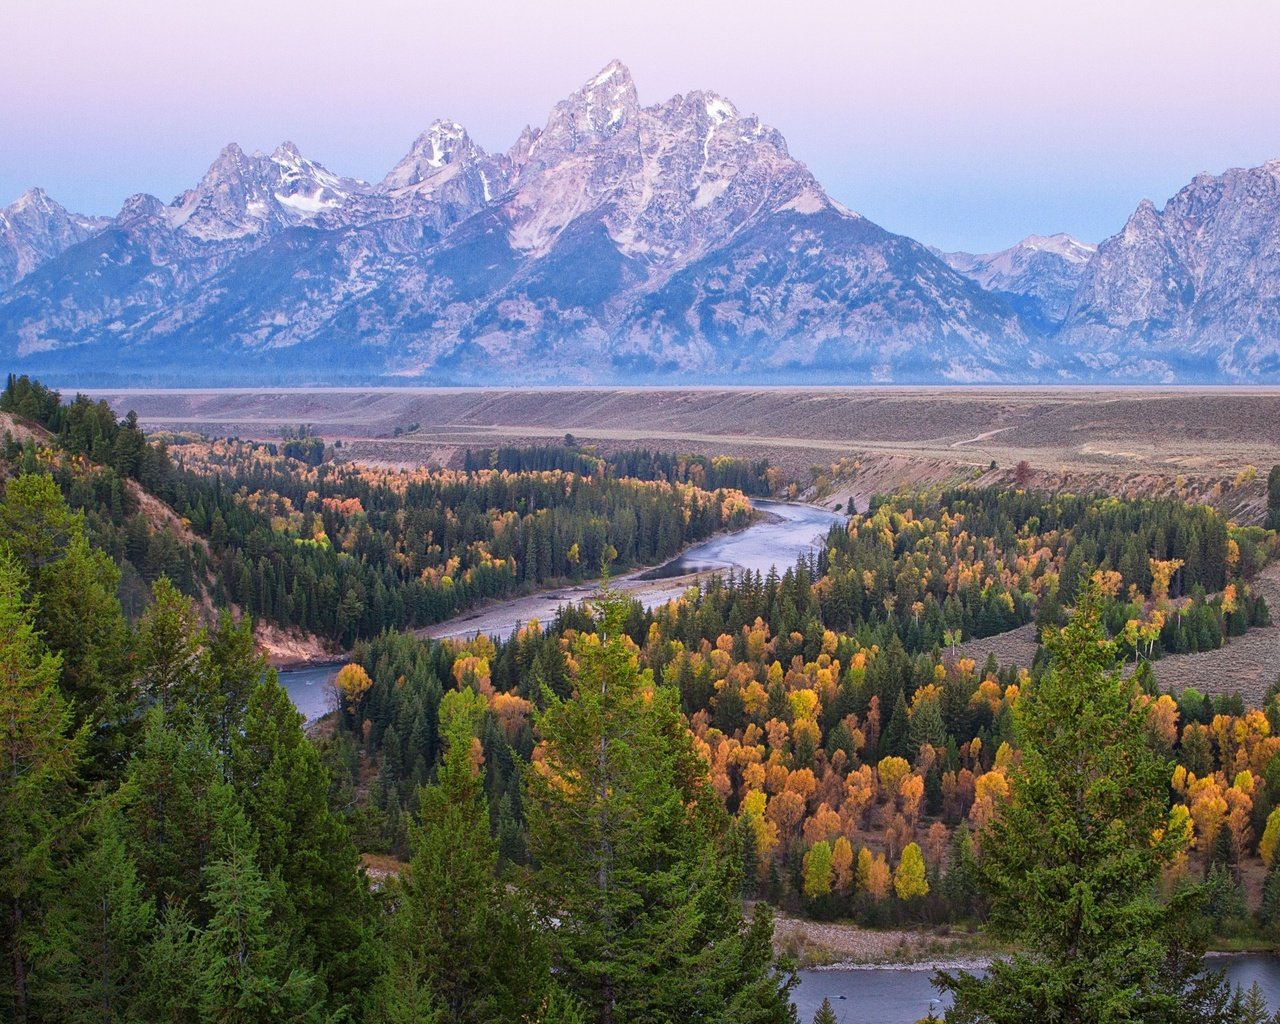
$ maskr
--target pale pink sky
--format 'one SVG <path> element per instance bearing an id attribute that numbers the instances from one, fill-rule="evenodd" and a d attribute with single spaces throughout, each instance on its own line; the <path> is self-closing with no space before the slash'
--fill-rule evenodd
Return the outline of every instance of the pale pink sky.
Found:
<path id="1" fill-rule="evenodd" d="M 631 68 L 644 104 L 699 87 L 717 91 L 778 129 L 833 196 L 888 228 L 946 248 L 999 249 L 1028 233 L 1066 230 L 1093 242 L 1115 231 L 1144 195 L 1161 203 L 1199 171 L 1249 166 L 1280 155 L 1280 3 L 1275 0 L 902 0 L 896 3 L 724 0 L 636 2 L 558 0 L 300 2 L 293 0 L 5 0 L 0 12 L 0 206 L 35 184 L 75 210 L 113 214 L 127 194 L 145 190 L 167 200 L 194 183 L 226 142 L 268 151 L 285 138 L 336 172 L 378 180 L 436 116 L 459 119 L 485 149 L 507 149 L 525 123 L 542 124 L 550 108 L 615 56 Z"/>

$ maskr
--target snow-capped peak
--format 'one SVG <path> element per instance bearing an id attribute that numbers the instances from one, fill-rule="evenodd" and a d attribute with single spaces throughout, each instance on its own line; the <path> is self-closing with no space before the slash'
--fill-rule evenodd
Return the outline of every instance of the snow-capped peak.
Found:
<path id="1" fill-rule="evenodd" d="M 730 101 L 713 93 L 703 93 L 702 99 L 708 118 L 717 124 L 724 121 L 738 118 L 738 111 Z"/>
<path id="2" fill-rule="evenodd" d="M 284 141 L 271 153 L 271 159 L 274 163 L 291 166 L 300 166 L 304 161 L 296 145 L 290 141 Z"/>
<path id="3" fill-rule="evenodd" d="M 195 189 L 181 195 L 168 210 L 170 225 L 203 240 L 220 240 L 261 233 L 268 225 L 287 225 L 309 222 L 322 213 L 340 208 L 354 195 L 367 190 L 365 183 L 336 175 L 317 163 L 304 157 L 292 142 L 282 142 L 269 156 L 256 152 L 249 156 L 234 142 L 224 148 Z"/>
<path id="4" fill-rule="evenodd" d="M 436 120 L 420 138 L 424 148 L 424 157 L 431 166 L 438 168 L 454 161 L 456 157 L 469 155 L 471 149 L 470 140 L 464 126 L 452 120 Z"/>
<path id="5" fill-rule="evenodd" d="M 630 71 L 620 60 L 613 59 L 595 76 L 584 87 L 589 90 L 605 84 L 614 80 L 627 83 L 632 83 Z"/>
<path id="6" fill-rule="evenodd" d="M 598 134 L 605 135 L 615 134 L 638 108 L 637 92 L 630 71 L 620 62 L 614 59 L 570 98 L 569 104 L 585 115 L 585 127 Z"/>
<path id="7" fill-rule="evenodd" d="M 1015 247 L 1040 252 L 1045 252 L 1060 256 L 1072 263 L 1086 263 L 1096 250 L 1097 246 L 1077 239 L 1067 233 L 1056 233 L 1048 236 L 1031 234 L 1024 239 Z"/>
<path id="8" fill-rule="evenodd" d="M 444 168 L 471 160 L 482 159 L 485 154 L 474 144 L 463 126 L 453 120 L 435 120 L 414 142 L 410 150 L 385 177 L 382 184 L 385 189 L 396 190 L 417 185 L 433 177 Z"/>

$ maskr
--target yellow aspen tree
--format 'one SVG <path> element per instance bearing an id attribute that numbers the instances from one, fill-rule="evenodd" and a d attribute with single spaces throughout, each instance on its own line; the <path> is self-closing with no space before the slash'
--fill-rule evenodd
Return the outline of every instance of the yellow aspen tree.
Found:
<path id="1" fill-rule="evenodd" d="M 1265 865 L 1270 868 L 1274 860 L 1277 848 L 1280 844 L 1280 807 L 1270 812 L 1267 819 L 1263 834 L 1259 844 L 1259 852 Z"/>
<path id="2" fill-rule="evenodd" d="M 354 709 L 358 708 L 363 697 L 372 685 L 372 681 L 365 669 L 361 665 L 354 663 L 344 665 L 335 678 L 334 685 L 345 708 Z"/>
<path id="3" fill-rule="evenodd" d="M 929 888 L 925 875 L 925 866 L 921 848 L 913 841 L 904 848 L 894 879 L 894 888 L 898 898 L 904 902 L 927 895 Z"/>
<path id="4" fill-rule="evenodd" d="M 833 888 L 841 895 L 847 895 L 851 890 L 854 882 L 853 867 L 854 857 L 852 847 L 848 839 L 841 835 L 835 841 L 832 848 L 832 860 Z"/>
<path id="5" fill-rule="evenodd" d="M 892 873 L 883 854 L 877 854 L 871 862 L 868 872 L 866 889 L 874 901 L 881 902 L 887 898 L 892 879 Z"/>
<path id="6" fill-rule="evenodd" d="M 829 894 L 832 887 L 833 863 L 833 852 L 830 845 L 824 840 L 813 845 L 804 857 L 803 866 L 804 877 L 803 884 L 804 895 L 810 899 L 818 899 Z"/>
<path id="7" fill-rule="evenodd" d="M 856 861 L 856 883 L 859 891 L 867 891 L 869 887 L 873 860 L 870 850 L 864 846 L 859 848 Z"/>

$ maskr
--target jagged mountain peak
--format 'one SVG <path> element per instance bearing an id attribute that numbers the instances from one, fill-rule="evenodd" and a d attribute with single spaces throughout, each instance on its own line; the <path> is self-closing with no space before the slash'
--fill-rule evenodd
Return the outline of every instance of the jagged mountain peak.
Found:
<path id="1" fill-rule="evenodd" d="M 630 72 L 621 62 L 614 60 L 553 109 L 545 127 L 531 148 L 531 153 L 549 150 L 553 153 L 574 152 L 582 147 L 598 145 L 623 133 L 634 124 L 635 116 L 639 108 L 638 95 Z"/>
<path id="2" fill-rule="evenodd" d="M 1249 168 L 1231 168 L 1218 175 L 1199 173 L 1161 208 L 1144 198 L 1118 233 L 1105 240 L 1089 265 L 1061 337 L 1079 350 L 1127 356 L 1115 363 L 1117 374 L 1138 360 L 1142 366 L 1157 366 L 1166 378 L 1174 378 L 1193 367 L 1201 375 L 1247 380 L 1280 375 L 1280 172 L 1280 160 Z"/>
<path id="3" fill-rule="evenodd" d="M 270 158 L 274 163 L 286 165 L 300 165 L 306 161 L 294 142 L 286 140 L 278 145 L 275 150 L 271 153 Z"/>
<path id="4" fill-rule="evenodd" d="M 417 137 L 408 152 L 383 179 L 382 188 L 395 191 L 416 186 L 432 178 L 445 168 L 461 163 L 485 159 L 486 153 L 472 141 L 465 128 L 455 120 L 437 119 Z"/>
<path id="5" fill-rule="evenodd" d="M 543 255 L 573 223 L 599 222 L 620 252 L 658 269 L 714 249 L 763 212 L 812 214 L 828 210 L 844 216 L 857 216 L 831 202 L 806 168 L 790 156 L 783 136 L 753 116 L 743 116 L 732 102 L 716 92 L 697 90 L 643 108 L 637 105 L 634 82 L 624 66 L 614 61 L 555 109 L 542 132 L 525 131 L 510 153 L 520 193 L 507 212 L 511 243 L 520 253 Z"/>
<path id="6" fill-rule="evenodd" d="M 163 219 L 167 221 L 168 207 L 156 196 L 146 193 L 137 193 L 126 198 L 122 204 L 121 210 L 115 219 L 116 223 L 122 226 L 127 226 L 142 219 Z"/>
<path id="7" fill-rule="evenodd" d="M 4 209 L 3 213 L 12 215 L 27 209 L 34 208 L 38 210 L 50 210 L 54 207 L 63 208 L 51 199 L 43 189 L 37 186 L 33 186 L 20 194 L 14 202 Z"/>
<path id="8" fill-rule="evenodd" d="M 1143 197 L 1124 225 L 1120 235 L 1132 241 L 1160 231 L 1161 213 L 1151 199 Z M 1101 247 L 1105 249 L 1110 245 L 1114 245 L 1116 235 L 1112 239 L 1104 240 Z"/>
<path id="9" fill-rule="evenodd" d="M 1098 248 L 1062 232 L 1049 235 L 1031 234 L 1007 249 L 991 253 L 975 254 L 966 252 L 938 253 L 953 269 L 989 290 L 1006 294 L 1018 312 L 1038 326 L 1050 327 L 1064 320 L 1086 267 Z"/>
<path id="10" fill-rule="evenodd" d="M 0 210 L 0 290 L 7 288 L 39 266 L 102 228 L 107 222 L 105 218 L 92 217 L 70 212 L 38 186 L 26 190 L 10 205 Z"/>
<path id="11" fill-rule="evenodd" d="M 334 174 L 285 141 L 267 156 L 229 143 L 194 186 L 167 207 L 150 195 L 129 199 L 110 230 L 86 237 L 82 222 L 35 215 L 57 207 L 38 190 L 25 194 L 17 227 L 0 217 L 0 339 L 29 371 L 159 373 L 177 382 L 225 381 L 371 380 L 404 374 L 442 382 L 727 380 L 1022 381 L 1036 379 L 1158 379 L 1192 366 L 1232 380 L 1256 371 L 1280 378 L 1280 164 L 1198 177 L 1163 207 L 1142 202 L 1121 231 L 1097 248 L 1064 234 L 1031 235 L 999 254 L 937 254 L 835 204 L 777 131 L 715 92 L 696 90 L 641 107 L 630 71 L 614 60 L 553 108 L 542 128 L 526 128 L 506 154 L 486 154 L 455 121 L 434 121 L 376 187 Z"/>
<path id="12" fill-rule="evenodd" d="M 195 188 L 178 197 L 170 207 L 169 218 L 171 226 L 204 241 L 221 241 L 231 238 L 268 233 L 274 228 L 308 222 L 341 209 L 352 197 L 368 190 L 366 183 L 337 175 L 302 155 L 295 143 L 284 141 L 269 156 L 257 151 L 249 155 L 234 141 L 223 148 Z"/>
<path id="13" fill-rule="evenodd" d="M 568 99 L 570 103 L 582 109 L 594 130 L 602 134 L 616 132 L 638 108 L 638 95 L 630 70 L 617 59 L 611 61 Z"/>
<path id="14" fill-rule="evenodd" d="M 701 105 L 708 119 L 717 124 L 725 121 L 736 120 L 740 117 L 736 107 L 732 102 L 716 93 L 708 91 L 697 90 L 689 94 L 690 99 Z"/>

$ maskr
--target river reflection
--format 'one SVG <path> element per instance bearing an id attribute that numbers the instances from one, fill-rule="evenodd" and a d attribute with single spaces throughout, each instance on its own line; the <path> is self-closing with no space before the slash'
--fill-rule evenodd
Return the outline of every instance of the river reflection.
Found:
<path id="1" fill-rule="evenodd" d="M 769 515 L 769 519 L 739 532 L 718 537 L 695 545 L 670 562 L 641 575 L 641 579 L 660 579 L 719 569 L 746 569 L 766 575 L 774 567 L 782 574 L 801 556 L 819 550 L 831 525 L 845 522 L 845 516 L 812 506 L 753 499 L 754 508 Z"/>

